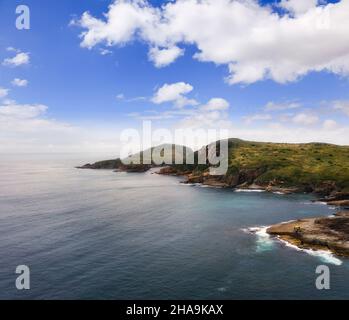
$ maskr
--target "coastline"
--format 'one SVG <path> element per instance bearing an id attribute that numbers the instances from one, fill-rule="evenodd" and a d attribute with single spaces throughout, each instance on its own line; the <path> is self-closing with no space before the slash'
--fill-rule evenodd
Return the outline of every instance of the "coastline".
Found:
<path id="1" fill-rule="evenodd" d="M 267 228 L 266 232 L 270 235 L 276 237 L 280 240 L 292 246 L 294 246 L 302 250 L 326 251 L 336 255 L 337 256 L 349 257 L 349 211 L 339 211 L 333 215 L 325 217 L 302 219 L 273 225 Z"/>
<path id="2" fill-rule="evenodd" d="M 204 187 L 221 188 L 232 189 L 236 192 L 266 192 L 283 195 L 298 194 L 314 194 L 318 198 L 311 201 L 338 208 L 345 211 L 340 211 L 329 217 L 314 218 L 310 219 L 293 220 L 262 228 L 266 236 L 276 237 L 275 238 L 287 246 L 307 253 L 314 256 L 321 256 L 332 263 L 340 265 L 341 261 L 331 255 L 349 257 L 349 227 L 338 233 L 338 226 L 347 224 L 349 225 L 349 210 L 349 193 L 339 192 L 333 192 L 329 195 L 322 197 L 311 192 L 301 192 L 298 187 L 284 188 L 270 185 L 266 187 L 253 183 L 249 185 L 246 183 L 233 187 L 218 181 L 213 177 L 205 177 L 199 180 L 191 174 L 178 174 L 170 166 L 159 170 L 157 174 L 177 176 L 181 176 L 187 178 L 182 184 L 198 185 Z M 251 230 L 257 228 L 250 228 L 249 232 L 257 233 L 262 231 Z M 301 232 L 295 233 L 295 228 L 300 228 Z"/>
<path id="3" fill-rule="evenodd" d="M 182 182 L 184 184 L 200 185 L 209 187 L 233 189 L 236 192 L 268 192 L 276 194 L 285 195 L 290 194 L 305 193 L 297 187 L 286 187 L 274 186 L 270 185 L 266 186 L 259 185 L 255 183 L 248 184 L 247 182 L 233 186 L 223 181 L 220 181 L 219 177 L 215 176 L 210 176 L 208 172 L 201 175 L 195 175 L 191 172 L 179 172 L 172 167 L 168 166 L 166 167 L 158 167 L 158 171 L 154 173 L 161 175 L 176 176 L 183 177 L 187 180 Z"/>
<path id="4" fill-rule="evenodd" d="M 154 174 L 182 177 L 186 180 L 181 182 L 184 185 L 190 185 L 215 188 L 230 189 L 236 192 L 267 192 L 280 195 L 303 194 L 313 194 L 315 198 L 312 202 L 322 203 L 343 210 L 349 210 L 349 192 L 342 192 L 334 189 L 332 184 L 328 183 L 324 183 L 322 187 L 317 190 L 313 188 L 307 188 L 303 186 L 280 186 L 275 181 L 271 181 L 266 185 L 261 185 L 246 177 L 240 181 L 229 181 L 226 176 L 212 176 L 207 172 L 197 172 L 190 170 L 181 170 L 175 167 L 171 166 L 137 165 L 119 165 L 115 169 L 115 162 L 108 161 L 101 164 L 93 165 L 88 164 L 78 169 L 100 169 L 101 167 L 111 169 L 115 172 L 137 172 L 142 173 L 150 171 Z M 269 227 L 265 231 L 266 234 L 276 238 L 288 246 L 304 251 L 308 250 L 310 254 L 334 254 L 338 256 L 342 256 L 349 257 L 349 211 L 338 211 L 334 216 L 299 220 L 280 223 Z"/>

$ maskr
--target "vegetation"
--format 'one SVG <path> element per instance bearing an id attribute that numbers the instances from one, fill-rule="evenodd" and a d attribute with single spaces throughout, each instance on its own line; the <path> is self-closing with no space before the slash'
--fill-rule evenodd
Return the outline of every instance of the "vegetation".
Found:
<path id="1" fill-rule="evenodd" d="M 232 187 L 243 184 L 255 184 L 263 186 L 275 186 L 284 188 L 293 187 L 298 187 L 301 191 L 312 192 L 318 189 L 325 194 L 335 190 L 340 191 L 349 192 L 349 146 L 340 146 L 322 143 L 295 144 L 273 143 L 269 143 L 245 141 L 238 139 L 228 139 L 229 153 L 229 167 L 225 176 L 216 177 L 216 179 L 223 182 Z M 202 181 L 207 175 L 209 165 L 186 164 L 181 165 L 172 165 L 171 173 L 184 174 L 194 176 L 197 181 Z M 98 168 L 117 169 L 119 168 L 127 170 L 127 166 L 122 166 L 120 159 L 115 160 L 104 161 L 91 165 L 86 165 L 85 168 L 100 169 Z M 195 152 L 194 157 L 197 164 L 198 152 Z M 181 146 L 177 146 L 173 149 L 184 148 Z M 144 171 L 142 166 L 140 171 Z"/>

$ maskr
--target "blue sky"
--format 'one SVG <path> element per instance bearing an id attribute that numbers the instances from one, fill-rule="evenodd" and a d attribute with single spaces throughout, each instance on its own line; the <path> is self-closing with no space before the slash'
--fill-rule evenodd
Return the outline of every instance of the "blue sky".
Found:
<path id="1" fill-rule="evenodd" d="M 300 130 L 296 138 L 304 141 L 317 139 L 342 144 L 349 143 L 348 138 L 342 138 L 348 127 L 349 84 L 347 74 L 347 62 L 337 65 L 347 47 L 340 47 L 339 42 L 345 40 L 338 37 L 338 49 L 321 58 L 319 65 L 312 65 L 305 57 L 309 53 L 305 51 L 295 80 L 291 71 L 285 69 L 279 70 L 270 62 L 265 68 L 271 74 L 275 71 L 276 76 L 246 75 L 247 65 L 253 65 L 263 53 L 244 59 L 245 54 L 232 52 L 231 63 L 229 55 L 221 57 L 219 51 L 225 48 L 212 48 L 198 34 L 181 32 L 186 40 L 177 41 L 172 34 L 166 34 L 166 44 L 152 36 L 141 36 L 137 33 L 148 32 L 146 27 L 120 43 L 114 39 L 113 30 L 107 29 L 110 34 L 84 46 L 81 32 L 94 31 L 79 20 L 86 11 L 93 19 L 108 21 L 102 14 L 108 12 L 111 0 L 71 0 L 51 1 L 29 0 L 24 2 L 30 9 L 31 30 L 17 30 L 15 26 L 15 8 L 24 3 L 19 0 L 0 0 L 0 88 L 7 91 L 0 96 L 0 118 L 2 107 L 7 118 L 0 122 L 3 127 L 0 131 L 6 133 L 1 141 L 5 150 L 14 150 L 13 143 L 19 143 L 23 148 L 44 151 L 49 147 L 61 151 L 79 150 L 78 144 L 90 138 L 86 132 L 101 134 L 96 144 L 102 144 L 104 149 L 116 147 L 109 143 L 110 134 L 116 135 L 122 128 L 140 126 L 141 120 L 150 115 L 156 115 L 154 125 L 160 127 L 176 127 L 189 117 L 190 123 L 212 98 L 220 98 L 228 102 L 230 106 L 207 125 L 220 126 L 221 120 L 229 121 L 228 126 L 240 129 L 232 133 L 259 140 L 292 141 L 292 129 Z M 19 133 L 9 125 L 9 106 L 23 106 L 44 105 L 46 110 L 30 118 L 38 120 L 51 121 L 58 126 L 80 128 L 84 134 L 74 132 L 74 147 L 56 137 L 57 133 L 32 128 L 26 133 Z M 162 86 L 185 82 L 193 88 L 183 95 L 188 99 L 196 100 L 196 104 L 177 108 L 174 99 L 154 104 L 154 98 Z M 156 67 L 156 60 L 149 58 L 150 47 L 165 49 L 170 41 L 169 47 L 178 46 L 184 53 L 164 66 Z M 299 19 L 307 12 L 295 13 L 284 7 L 276 6 L 270 9 L 270 14 L 291 15 L 290 19 Z M 283 51 L 277 56 L 282 62 L 298 58 L 297 47 L 305 47 L 304 38 L 298 43 L 290 42 L 288 51 L 295 51 L 294 55 L 282 57 Z M 19 53 L 27 53 L 30 61 L 16 66 L 3 63 Z M 234 62 L 236 54 L 241 56 L 238 60 L 244 70 L 229 71 L 229 65 Z M 15 78 L 28 81 L 27 86 L 18 86 L 11 84 Z M 153 9 L 164 3 L 160 1 L 149 1 L 147 6 Z M 275 2 L 256 3 L 256 11 Z M 205 57 L 200 59 L 192 58 L 198 51 L 204 51 Z M 275 128 L 281 128 L 280 132 L 290 131 L 288 138 L 284 134 L 275 135 Z M 227 76 L 239 74 L 229 83 Z M 322 53 L 320 43 L 319 50 L 314 49 L 315 55 Z M 321 42 L 321 32 L 314 41 Z M 280 107 L 266 109 L 267 104 Z M 348 25 L 338 25 L 345 31 Z M 246 53 L 256 51 L 254 46 Z M 39 134 L 46 135 L 45 139 L 40 139 Z M 214 36 L 203 30 L 209 38 Z M 27 138 L 34 132 L 31 142 Z M 329 132 L 322 134 L 325 126 Z M 93 142 L 87 147 L 93 150 Z M 349 1 L 342 1 L 343 5 L 347 5 Z M 20 123 L 25 126 L 23 116 Z M 70 140 L 68 131 L 65 139 Z M 131 19 L 124 18 L 126 24 Z M 342 3 L 333 1 L 337 5 Z"/>

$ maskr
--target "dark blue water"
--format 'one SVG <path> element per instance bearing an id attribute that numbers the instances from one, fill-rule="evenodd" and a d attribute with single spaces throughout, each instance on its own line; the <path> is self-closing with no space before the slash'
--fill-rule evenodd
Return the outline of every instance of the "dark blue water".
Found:
<path id="1" fill-rule="evenodd" d="M 342 265 L 333 264 L 329 259 L 314 256 L 286 247 L 281 243 L 262 239 L 241 230 L 250 227 L 268 225 L 297 218 L 332 214 L 333 210 L 323 205 L 312 204 L 309 196 L 287 196 L 264 193 L 236 193 L 231 190 L 226 190 L 180 185 L 179 179 L 151 174 L 132 174 L 82 170 L 73 169 L 74 165 L 83 164 L 83 160 L 53 160 L 0 161 L 0 299 L 226 299 L 349 298 L 349 261 L 342 259 Z M 331 290 L 321 292 L 315 288 L 315 268 L 320 264 L 327 264 L 331 271 Z M 31 290 L 18 292 L 15 287 L 15 267 L 23 264 L 29 266 L 31 271 Z"/>

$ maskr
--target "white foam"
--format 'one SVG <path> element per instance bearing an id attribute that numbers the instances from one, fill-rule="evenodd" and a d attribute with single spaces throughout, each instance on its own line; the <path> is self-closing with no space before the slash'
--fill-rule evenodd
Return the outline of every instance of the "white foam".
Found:
<path id="1" fill-rule="evenodd" d="M 244 232 L 256 234 L 258 238 L 257 239 L 257 252 L 266 251 L 271 250 L 273 243 L 273 239 L 276 239 L 282 243 L 287 247 L 298 251 L 306 253 L 310 255 L 318 258 L 324 262 L 340 266 L 343 262 L 335 256 L 332 252 L 324 250 L 320 250 L 306 249 L 300 248 L 284 240 L 279 237 L 272 238 L 267 232 L 268 226 L 262 226 L 260 227 L 253 227 L 242 229 Z M 293 220 L 283 223 L 289 223 L 295 220 Z"/>
<path id="2" fill-rule="evenodd" d="M 327 203 L 325 202 L 320 201 L 316 201 L 312 203 L 322 205 L 327 205 Z"/>
<path id="3" fill-rule="evenodd" d="M 253 227 L 245 229 L 242 230 L 245 232 L 252 233 L 256 235 L 257 237 L 257 246 L 256 251 L 258 252 L 269 251 L 272 249 L 273 245 L 273 241 L 270 236 L 267 232 L 268 227 L 270 226 L 262 226 L 260 227 Z"/>
<path id="4" fill-rule="evenodd" d="M 234 192 L 265 192 L 265 190 L 261 189 L 235 189 Z"/>
<path id="5" fill-rule="evenodd" d="M 308 205 L 327 205 L 327 204 L 326 202 L 316 201 L 304 201 L 306 202 L 301 202 L 301 204 Z"/>
<path id="6" fill-rule="evenodd" d="M 331 251 L 321 250 L 305 249 L 297 247 L 297 246 L 290 243 L 282 239 L 279 238 L 277 239 L 288 247 L 298 251 L 304 252 L 312 256 L 314 256 L 320 258 L 323 262 L 328 263 L 330 263 L 336 265 L 341 265 L 343 262 L 332 254 L 334 253 L 329 252 Z"/>

